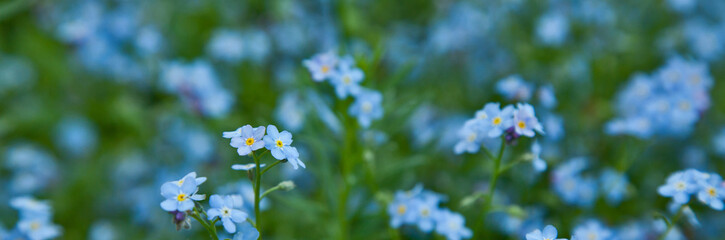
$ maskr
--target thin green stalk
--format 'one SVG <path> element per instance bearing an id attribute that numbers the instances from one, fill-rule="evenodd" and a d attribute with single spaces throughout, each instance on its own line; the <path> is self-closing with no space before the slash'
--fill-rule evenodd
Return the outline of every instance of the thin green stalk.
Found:
<path id="1" fill-rule="evenodd" d="M 262 175 L 272 168 L 273 167 L 283 162 L 279 160 L 277 161 L 276 161 L 262 170 L 261 175 Z"/>
<path id="2" fill-rule="evenodd" d="M 676 223 L 682 215 L 684 210 L 687 206 L 688 205 L 682 205 L 678 210 L 674 217 L 672 219 L 667 225 L 667 227 L 663 234 L 657 239 L 661 240 L 665 240 L 670 231 L 672 230 Z"/>
<path id="3" fill-rule="evenodd" d="M 261 172 L 260 163 L 259 159 L 253 151 L 252 154 L 256 165 L 255 169 L 255 173 L 254 196 L 254 209 L 256 221 L 256 227 L 259 233 L 260 233 L 259 240 L 263 239 L 262 238 L 261 219 L 260 209 L 259 206 L 260 202 L 261 176 Z"/>
<path id="4" fill-rule="evenodd" d="M 488 192 L 485 197 L 476 225 L 474 227 L 474 232 L 473 239 L 481 238 L 480 234 L 484 227 L 485 217 L 491 207 L 491 203 L 493 199 L 494 191 L 500 172 L 501 161 L 502 159 L 506 144 L 504 139 L 502 137 L 500 149 L 497 156 L 494 160 L 494 167 L 489 184 Z"/>
<path id="5" fill-rule="evenodd" d="M 267 190 L 261 195 L 260 200 L 265 198 L 268 194 L 277 190 L 281 188 L 281 186 L 279 185 L 276 186 L 271 188 Z"/>
<path id="6" fill-rule="evenodd" d="M 190 216 L 199 222 L 209 233 L 212 240 L 216 240 L 219 239 L 216 232 L 215 226 L 211 225 L 210 225 L 204 220 L 200 218 L 198 211 L 193 211 L 193 213 L 188 215 Z"/>

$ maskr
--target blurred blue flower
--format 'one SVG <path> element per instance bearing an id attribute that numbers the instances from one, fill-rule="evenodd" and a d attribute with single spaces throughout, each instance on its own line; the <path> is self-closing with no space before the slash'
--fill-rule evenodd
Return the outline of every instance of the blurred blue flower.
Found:
<path id="1" fill-rule="evenodd" d="M 257 229 L 248 222 L 242 222 L 244 223 L 239 224 L 239 228 L 237 234 L 235 234 L 232 240 L 256 240 L 258 239 L 260 235 Z"/>
<path id="2" fill-rule="evenodd" d="M 18 143 L 10 145 L 5 152 L 5 159 L 4 163 L 12 172 L 12 176 L 9 185 L 10 192 L 18 194 L 30 194 L 42 189 L 53 183 L 53 179 L 57 177 L 57 167 L 54 158 L 46 151 L 30 143 Z"/>
<path id="3" fill-rule="evenodd" d="M 544 227 L 543 231 L 538 229 L 537 229 L 530 233 L 526 234 L 526 240 L 566 240 L 564 239 L 557 239 L 557 237 L 558 233 L 556 228 L 551 225 L 546 225 L 548 226 Z"/>
<path id="4" fill-rule="evenodd" d="M 539 102 L 546 108 L 551 109 L 557 106 L 557 100 L 553 88 L 550 84 L 540 87 L 538 91 Z"/>
<path id="5" fill-rule="evenodd" d="M 436 232 L 441 235 L 445 236 L 447 240 L 454 240 L 467 239 L 472 237 L 472 231 L 465 226 L 465 219 L 461 214 L 453 212 L 447 209 L 441 209 L 437 215 L 436 222 Z"/>
<path id="6" fill-rule="evenodd" d="M 338 62 L 338 56 L 332 51 L 327 51 L 329 52 L 320 53 L 316 55 L 309 59 L 304 60 L 303 64 L 310 72 L 312 76 L 313 80 L 318 82 L 323 81 L 332 77 L 335 72 Z"/>
<path id="7" fill-rule="evenodd" d="M 217 29 L 212 33 L 212 37 L 207 46 L 207 50 L 212 57 L 228 63 L 238 63 L 244 56 L 246 46 L 244 45 L 242 33 L 236 30 L 228 29 Z"/>
<path id="8" fill-rule="evenodd" d="M 547 45 L 558 46 L 562 45 L 566 39 L 569 31 L 569 23 L 567 18 L 562 14 L 558 12 L 549 12 L 540 17 L 538 21 L 537 26 L 536 33 L 539 40 L 543 43 Z"/>
<path id="9" fill-rule="evenodd" d="M 22 239 L 33 239 L 42 240 L 55 238 L 61 235 L 61 228 L 51 222 L 52 215 L 51 208 L 46 201 L 39 201 L 29 197 L 19 197 L 11 199 L 10 204 L 11 206 L 19 211 L 20 215 L 17 225 L 17 233 L 9 235 L 12 237 L 19 237 Z"/>
<path id="10" fill-rule="evenodd" d="M 83 118 L 77 117 L 71 117 L 62 119 L 56 128 L 56 132 L 55 141 L 59 148 L 68 152 L 71 156 L 78 157 L 86 155 L 94 150 L 96 146 L 97 138 L 96 131 L 91 122 Z"/>
<path id="11" fill-rule="evenodd" d="M 248 215 L 240 210 L 238 209 L 242 207 L 242 197 L 238 195 L 236 196 L 230 195 L 222 196 L 214 194 L 210 198 L 210 204 L 211 208 L 207 212 L 209 221 L 219 217 L 225 230 L 230 233 L 236 232 L 236 225 L 233 223 L 242 223 L 247 219 Z"/>
<path id="12" fill-rule="evenodd" d="M 708 92 L 712 85 L 712 79 L 709 74 L 705 62 L 687 61 L 679 57 L 671 57 L 664 66 L 659 69 L 651 76 L 640 74 L 635 74 L 626 87 L 622 89 L 617 97 L 617 107 L 621 116 L 609 122 L 605 128 L 605 132 L 611 135 L 628 134 L 643 138 L 649 138 L 654 135 L 671 135 L 682 136 L 690 133 L 702 112 L 709 108 L 710 102 Z"/>
<path id="13" fill-rule="evenodd" d="M 699 190 L 697 194 L 698 200 L 716 210 L 723 210 L 723 199 L 725 199 L 725 184 L 723 181 L 721 176 L 715 173 L 708 173 L 698 180 Z"/>
<path id="14" fill-rule="evenodd" d="M 454 154 L 471 153 L 477 153 L 479 150 L 484 136 L 485 135 L 481 134 L 482 130 L 482 125 L 475 120 L 468 120 L 458 132 L 459 140 L 454 147 Z"/>
<path id="15" fill-rule="evenodd" d="M 161 51 L 164 39 L 162 35 L 156 27 L 152 26 L 143 26 L 139 31 L 137 35 L 134 43 L 136 48 L 140 55 L 144 56 L 155 55 Z"/>
<path id="16" fill-rule="evenodd" d="M 265 127 L 263 126 L 258 127 L 254 128 L 250 125 L 245 125 L 232 132 L 224 132 L 223 137 L 227 138 L 231 138 L 230 143 L 231 146 L 237 148 L 237 151 L 240 156 L 245 156 L 250 154 L 254 151 L 265 147 L 265 143 L 263 140 L 265 133 Z"/>
<path id="17" fill-rule="evenodd" d="M 545 137 L 547 140 L 556 141 L 561 140 L 565 134 L 563 118 L 561 116 L 553 114 L 554 113 L 550 113 L 543 116 L 542 123 L 544 129 L 546 129 L 546 133 Z"/>
<path id="18" fill-rule="evenodd" d="M 613 169 L 609 168 L 602 171 L 600 178 L 600 184 L 602 192 L 607 202 L 611 205 L 618 205 L 626 196 L 627 192 L 628 180 L 625 174 Z"/>
<path id="19" fill-rule="evenodd" d="M 179 95 L 184 103 L 192 110 L 203 115 L 213 117 L 220 117 L 226 115 L 234 103 L 234 99 L 230 92 L 225 89 L 219 84 L 219 80 L 211 64 L 204 60 L 197 60 L 188 64 L 177 61 L 173 61 L 163 64 L 160 75 L 161 83 L 162 87 L 165 91 Z"/>
<path id="20" fill-rule="evenodd" d="M 531 97 L 533 90 L 533 86 L 529 83 L 525 82 L 520 76 L 516 75 L 511 75 L 499 81 L 496 85 L 496 90 L 501 94 L 508 100 L 528 101 Z"/>
<path id="21" fill-rule="evenodd" d="M 539 144 L 538 140 L 535 140 L 531 147 L 531 151 L 533 156 L 533 160 L 532 161 L 534 169 L 539 172 L 545 171 L 547 167 L 547 165 L 546 161 L 540 158 L 541 153 L 542 149 L 540 144 Z"/>
<path id="22" fill-rule="evenodd" d="M 673 197 L 673 201 L 679 204 L 685 204 L 689 202 L 690 196 L 698 191 L 699 187 L 698 183 L 703 177 L 702 173 L 695 170 L 686 170 L 684 171 L 676 172 L 670 175 L 667 179 L 666 184 L 659 187 L 657 192 L 661 195 L 665 197 Z"/>
<path id="23" fill-rule="evenodd" d="M 572 240 L 614 240 L 615 236 L 611 230 L 603 226 L 599 221 L 595 220 L 589 220 L 581 224 L 574 228 L 573 234 L 572 236 Z"/>
<path id="24" fill-rule="evenodd" d="M 578 206 L 587 207 L 592 206 L 598 195 L 598 185 L 596 180 L 591 177 L 582 176 L 582 172 L 588 165 L 587 159 L 579 156 L 559 165 L 553 170 L 551 179 L 552 181 L 552 187 L 556 193 L 560 196 L 565 203 Z"/>
<path id="25" fill-rule="evenodd" d="M 716 153 L 721 156 L 725 156 L 725 128 L 721 128 L 712 139 L 712 142 L 715 153 Z"/>
<path id="26" fill-rule="evenodd" d="M 346 98 L 349 95 L 357 95 L 361 89 L 359 83 L 363 80 L 364 74 L 360 69 L 354 66 L 354 60 L 349 56 L 343 58 L 339 61 L 337 69 L 330 78 L 330 82 L 335 86 L 335 90 L 338 97 L 342 99 Z"/>
<path id="27" fill-rule="evenodd" d="M 362 127 L 367 128 L 371 125 L 372 120 L 376 120 L 382 118 L 383 114 L 382 101 L 382 94 L 377 91 L 365 89 L 361 89 L 359 93 L 355 96 L 356 98 L 354 103 L 350 107 L 348 113 L 352 116 L 356 117 L 359 123 Z"/>
<path id="28" fill-rule="evenodd" d="M 292 132 L 296 132 L 300 130 L 303 126 L 306 120 L 307 105 L 302 104 L 302 99 L 299 92 L 287 92 L 281 96 L 279 102 L 275 111 L 275 119 L 280 122 L 283 127 L 290 130 Z"/>

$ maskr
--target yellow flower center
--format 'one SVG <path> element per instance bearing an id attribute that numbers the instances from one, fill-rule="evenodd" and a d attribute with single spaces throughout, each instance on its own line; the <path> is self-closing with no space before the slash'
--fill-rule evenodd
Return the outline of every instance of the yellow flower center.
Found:
<path id="1" fill-rule="evenodd" d="M 245 144 L 246 142 L 246 145 L 250 146 L 254 144 L 255 142 L 254 138 L 253 138 L 249 137 L 251 138 L 246 139 Z"/>
<path id="2" fill-rule="evenodd" d="M 682 110 L 689 110 L 690 108 L 690 104 L 686 101 L 684 101 L 680 103 L 679 106 Z"/>
<path id="3" fill-rule="evenodd" d="M 522 129 L 526 128 L 526 123 L 523 121 L 519 121 L 517 125 L 520 129 Z"/>
<path id="4" fill-rule="evenodd" d="M 472 142 L 475 141 L 476 137 L 477 139 L 477 134 L 473 133 L 472 133 L 468 135 L 467 140 L 468 142 Z"/>
<path id="5" fill-rule="evenodd" d="M 36 230 L 40 228 L 40 223 L 39 223 L 36 221 L 35 221 L 31 223 L 30 226 L 31 230 Z"/>
<path id="6" fill-rule="evenodd" d="M 187 199 L 187 195 L 183 193 L 179 193 L 181 194 L 177 195 L 177 201 L 181 202 L 182 201 L 186 200 Z"/>
<path id="7" fill-rule="evenodd" d="M 483 113 L 478 114 L 477 118 L 480 119 L 487 119 L 488 117 L 488 116 L 485 112 L 481 112 Z"/>
<path id="8" fill-rule="evenodd" d="M 404 214 L 407 210 L 407 208 L 403 205 L 399 205 L 397 209 L 397 213 L 400 215 Z"/>
<path id="9" fill-rule="evenodd" d="M 284 145 L 282 141 L 281 140 L 277 140 L 276 142 L 276 146 L 280 148 L 282 148 Z"/>
<path id="10" fill-rule="evenodd" d="M 321 68 L 322 73 L 328 73 L 330 69 L 330 67 L 326 65 L 323 65 Z"/>
<path id="11" fill-rule="evenodd" d="M 364 112 L 368 113 L 372 111 L 372 104 L 368 102 L 366 102 L 362 104 L 362 108 L 363 112 Z"/>
<path id="12" fill-rule="evenodd" d="M 717 196 L 717 192 L 715 188 L 711 187 L 707 189 L 707 193 L 711 196 L 713 197 Z"/>
<path id="13" fill-rule="evenodd" d="M 343 82 L 346 84 L 350 84 L 351 82 L 351 80 L 349 76 L 344 76 L 343 78 Z"/>
<path id="14" fill-rule="evenodd" d="M 588 235 L 588 239 L 591 240 L 597 240 L 598 238 L 596 234 L 594 233 L 589 233 Z"/>
<path id="15" fill-rule="evenodd" d="M 431 212 L 427 209 L 423 209 L 421 212 L 421 215 L 424 217 L 428 217 L 430 213 Z"/>
<path id="16" fill-rule="evenodd" d="M 686 188 L 686 184 L 683 182 L 678 182 L 677 184 L 676 182 L 675 188 L 678 190 L 685 190 Z"/>
<path id="17" fill-rule="evenodd" d="M 501 117 L 495 117 L 492 121 L 493 124 L 495 125 L 499 125 L 502 121 Z"/>

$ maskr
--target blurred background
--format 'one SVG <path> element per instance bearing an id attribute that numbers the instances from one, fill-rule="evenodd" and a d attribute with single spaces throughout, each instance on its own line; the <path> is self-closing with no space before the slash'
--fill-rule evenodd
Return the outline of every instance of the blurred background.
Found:
<path id="1" fill-rule="evenodd" d="M 652 222 L 658 213 L 667 213 L 668 201 L 656 191 L 670 173 L 687 168 L 722 173 L 725 153 L 725 94 L 723 53 L 725 45 L 725 1 L 681 0 L 606 1 L 602 0 L 501 0 L 479 1 L 416 0 L 402 1 L 366 0 L 265 1 L 191 0 L 4 0 L 0 2 L 0 187 L 0 229 L 13 230 L 19 214 L 8 204 L 13 197 L 28 196 L 49 201 L 54 210 L 53 221 L 63 229 L 60 239 L 198 239 L 206 236 L 200 225 L 177 233 L 169 215 L 160 208 L 159 186 L 193 171 L 209 179 L 201 188 L 202 193 L 250 195 L 251 187 L 245 173 L 229 169 L 232 164 L 251 162 L 238 156 L 221 134 L 247 124 L 258 126 L 272 124 L 291 132 L 307 168 L 296 171 L 286 164 L 267 175 L 264 185 L 271 187 L 283 180 L 294 180 L 297 189 L 273 195 L 265 205 L 262 235 L 267 239 L 329 239 L 336 235 L 334 203 L 339 178 L 340 140 L 352 135 L 353 181 L 348 207 L 351 239 L 389 239 L 388 220 L 381 202 L 396 191 L 411 189 L 417 183 L 448 197 L 445 206 L 464 215 L 471 229 L 479 207 L 459 204 L 467 196 L 487 189 L 490 163 L 483 154 L 454 155 L 453 147 L 462 124 L 487 102 L 531 102 L 547 134 L 539 137 L 550 171 L 538 173 L 525 163 L 500 178 L 495 202 L 515 204 L 518 211 L 490 214 L 487 227 L 495 239 L 521 239 L 527 231 L 554 223 L 564 236 L 585 219 L 596 218 L 618 232 L 635 231 L 652 240 L 661 227 Z M 631 114 L 623 105 L 639 104 L 623 96 L 641 74 L 655 78 L 679 59 L 704 69 L 699 76 L 714 83 L 697 93 L 706 100 L 685 129 L 669 131 L 662 126 L 639 133 L 617 125 Z M 301 61 L 326 50 L 353 57 L 366 76 L 361 85 L 382 92 L 384 116 L 369 127 L 348 132 L 345 113 L 331 86 L 314 82 Z M 625 178 L 613 202 L 603 180 L 598 189 L 573 201 L 557 190 L 556 166 L 566 166 L 572 159 L 587 159 L 582 178 L 598 182 L 612 171 Z M 721 239 L 725 225 L 723 213 L 695 204 L 691 205 L 699 223 L 682 224 L 673 239 Z M 399 229 L 402 239 L 436 239 L 413 228 Z M 531 139 L 523 139 L 508 152 L 513 156 L 530 152 Z M 678 124 L 664 119 L 663 125 Z"/>

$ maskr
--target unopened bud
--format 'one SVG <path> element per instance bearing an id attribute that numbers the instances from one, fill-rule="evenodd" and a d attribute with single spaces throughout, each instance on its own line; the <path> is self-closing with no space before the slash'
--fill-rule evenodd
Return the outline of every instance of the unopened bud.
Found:
<path id="1" fill-rule="evenodd" d="M 293 181 L 284 181 L 282 182 L 281 182 L 277 185 L 279 186 L 281 190 L 289 191 L 295 188 L 295 185 Z"/>

